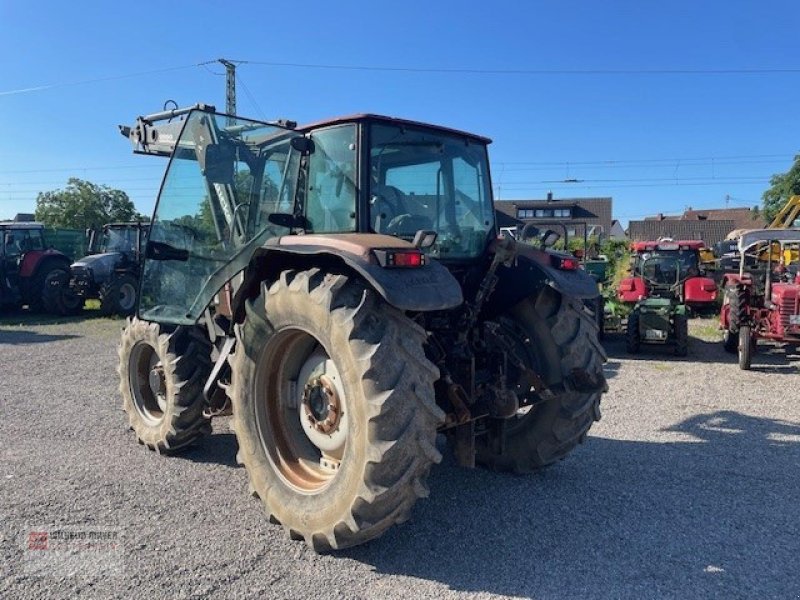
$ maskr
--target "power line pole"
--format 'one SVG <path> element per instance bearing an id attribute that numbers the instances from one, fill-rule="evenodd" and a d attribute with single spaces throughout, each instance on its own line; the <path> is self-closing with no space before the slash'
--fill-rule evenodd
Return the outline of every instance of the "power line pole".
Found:
<path id="1" fill-rule="evenodd" d="M 234 120 L 233 118 L 236 114 L 236 80 L 235 75 L 236 65 L 234 62 L 221 58 L 217 60 L 226 68 L 226 113 L 229 115 L 227 124 L 232 125 Z"/>

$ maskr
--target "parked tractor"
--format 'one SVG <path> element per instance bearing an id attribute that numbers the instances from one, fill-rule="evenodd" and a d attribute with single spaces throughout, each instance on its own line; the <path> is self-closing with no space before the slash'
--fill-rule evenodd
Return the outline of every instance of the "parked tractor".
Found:
<path id="1" fill-rule="evenodd" d="M 642 344 L 655 344 L 663 346 L 673 346 L 675 355 L 683 357 L 688 354 L 688 323 L 686 306 L 682 297 L 685 287 L 684 269 L 679 258 L 667 255 L 657 255 L 643 260 L 639 266 L 639 272 L 647 287 L 648 295 L 637 302 L 628 317 L 626 333 L 626 348 L 629 353 L 639 353 Z"/>
<path id="2" fill-rule="evenodd" d="M 458 464 L 515 472 L 534 472 L 563 458 L 582 441 L 599 414 L 600 395 L 607 389 L 596 325 L 582 300 L 596 296 L 596 284 L 572 256 L 496 235 L 486 138 L 434 125 L 373 115 L 333 119 L 300 128 L 285 120 L 269 124 L 215 113 L 212 107 L 201 105 L 140 117 L 133 127 L 120 127 L 139 153 L 171 157 L 161 188 L 146 247 L 137 316 L 124 329 L 119 350 L 120 390 L 131 427 L 141 443 L 158 452 L 175 452 L 211 432 L 210 419 L 231 405 L 240 461 L 246 469 L 251 492 L 260 498 L 272 520 L 320 552 L 370 541 L 394 524 L 407 520 L 416 500 L 429 494 L 425 481 L 431 466 L 441 460 L 436 433 L 446 433 Z"/>
<path id="3" fill-rule="evenodd" d="M 43 236 L 44 227 L 41 223 L 29 222 L 5 221 L 0 223 L 0 239 L 2 243 L 0 250 L 0 310 L 17 308 L 26 305 L 33 311 L 41 311 L 44 307 L 45 280 L 54 273 L 66 273 L 69 267 L 69 260 L 64 254 L 47 246 Z"/>
<path id="4" fill-rule="evenodd" d="M 621 280 L 617 292 L 617 298 L 622 302 L 631 305 L 650 296 L 651 291 L 645 278 L 642 273 L 642 266 L 649 257 L 672 257 L 680 262 L 680 276 L 683 288 L 680 294 L 683 302 L 691 309 L 699 312 L 715 309 L 717 297 L 717 284 L 713 279 L 707 276 L 701 262 L 701 251 L 705 250 L 704 242 L 697 240 L 660 240 L 658 241 L 635 242 L 630 245 L 633 253 L 630 276 Z"/>
<path id="5" fill-rule="evenodd" d="M 742 232 L 738 240 L 739 272 L 725 275 L 723 304 L 720 314 L 720 325 L 723 331 L 723 343 L 726 351 L 738 353 L 739 366 L 743 369 L 750 369 L 758 341 L 763 340 L 800 344 L 800 229 L 762 229 Z"/>
<path id="6" fill-rule="evenodd" d="M 142 253 L 147 237 L 148 223 L 128 222 L 107 224 L 100 231 L 90 230 L 88 244 L 89 254 L 72 264 L 68 273 L 62 272 L 53 273 L 47 280 L 47 303 L 53 312 L 62 315 L 74 315 L 82 312 L 86 299 L 99 299 L 101 312 L 106 315 L 117 314 L 127 316 L 134 315 L 139 286 Z"/>

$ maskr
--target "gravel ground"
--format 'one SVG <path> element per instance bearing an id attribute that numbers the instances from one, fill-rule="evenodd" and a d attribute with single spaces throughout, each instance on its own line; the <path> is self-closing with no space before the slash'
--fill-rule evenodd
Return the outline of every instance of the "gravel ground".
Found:
<path id="1" fill-rule="evenodd" d="M 603 401 L 604 418 L 592 430 L 587 442 L 560 464 L 536 476 L 521 477 L 456 468 L 450 455 L 432 471 L 430 498 L 417 504 L 412 519 L 369 545 L 320 557 L 267 521 L 259 502 L 247 495 L 245 471 L 234 464 L 236 443 L 225 418 L 214 421 L 214 435 L 181 457 L 160 457 L 136 444 L 119 407 L 115 369 L 119 320 L 87 319 L 60 324 L 0 323 L 0 534 L 0 598 L 134 597 L 165 598 L 237 597 L 402 598 L 497 597 L 574 598 L 799 597 L 800 588 L 800 354 L 778 349 L 756 355 L 752 372 L 742 372 L 716 342 L 713 321 L 694 321 L 689 358 L 680 360 L 660 351 L 630 359 L 619 336 L 607 338 L 609 390 Z M 64 573 L 66 559 L 52 551 L 38 573 L 28 550 L 29 532 L 60 527 L 76 530 L 111 528 L 121 545 L 116 552 L 76 554 L 77 568 Z"/>

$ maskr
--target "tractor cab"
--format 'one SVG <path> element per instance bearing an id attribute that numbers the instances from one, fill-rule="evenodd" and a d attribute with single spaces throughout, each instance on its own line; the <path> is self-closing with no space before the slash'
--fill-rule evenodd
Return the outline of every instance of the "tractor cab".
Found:
<path id="1" fill-rule="evenodd" d="M 105 225 L 101 230 L 91 229 L 88 233 L 88 254 L 118 253 L 132 258 L 144 250 L 146 242 L 149 223 L 131 222 L 124 223 L 113 223 Z"/>
<path id="2" fill-rule="evenodd" d="M 653 283 L 644 274 L 644 266 L 652 257 L 669 259 L 663 265 L 672 264 L 677 269 L 673 283 L 676 279 L 681 281 L 680 298 L 690 307 L 700 309 L 714 305 L 717 294 L 717 286 L 714 280 L 706 275 L 704 261 L 707 248 L 703 242 L 698 240 L 658 240 L 660 241 L 635 242 L 630 246 L 633 253 L 629 275 L 620 282 L 617 292 L 618 301 L 633 304 L 651 295 Z M 659 265 L 659 261 L 651 262 L 651 269 Z"/>

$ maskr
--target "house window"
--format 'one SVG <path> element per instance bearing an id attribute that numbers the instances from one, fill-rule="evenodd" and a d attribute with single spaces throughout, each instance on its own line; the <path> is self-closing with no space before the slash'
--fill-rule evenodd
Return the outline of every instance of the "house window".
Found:
<path id="1" fill-rule="evenodd" d="M 531 209 L 518 209 L 517 213 L 517 217 L 520 219 L 533 218 L 534 216 L 534 211 Z"/>

